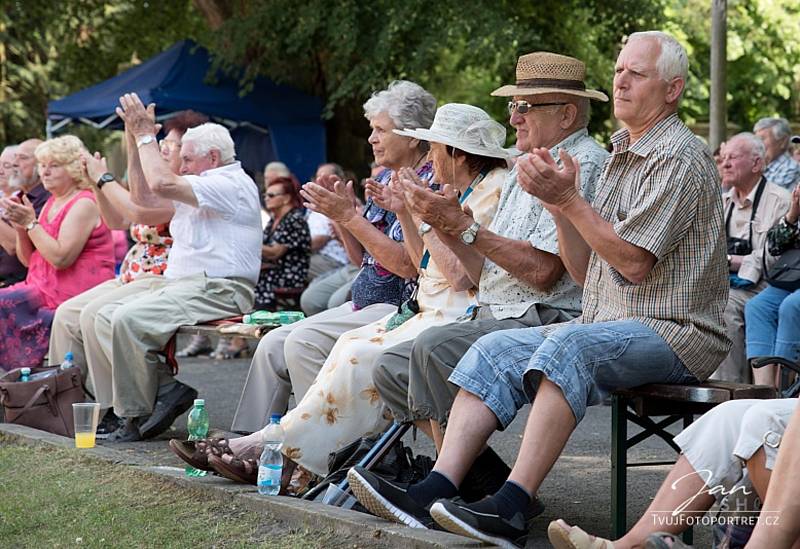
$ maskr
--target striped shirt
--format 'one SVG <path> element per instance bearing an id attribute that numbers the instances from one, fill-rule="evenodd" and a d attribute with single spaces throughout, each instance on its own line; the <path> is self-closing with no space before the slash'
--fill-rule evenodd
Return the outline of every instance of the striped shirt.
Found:
<path id="1" fill-rule="evenodd" d="M 703 381 L 714 371 L 727 354 L 730 346 L 723 324 L 723 312 L 728 296 L 728 280 L 722 202 L 719 190 L 719 176 L 708 148 L 673 114 L 655 125 L 635 143 L 631 145 L 628 129 L 621 130 L 612 136 L 613 152 L 597 185 L 597 194 L 593 206 L 603 218 L 613 224 L 616 234 L 622 239 L 653 254 L 658 261 L 641 284 L 632 284 L 593 251 L 591 255 L 584 289 L 582 323 L 628 319 L 638 321 L 654 330 L 661 336 L 695 377 Z"/>

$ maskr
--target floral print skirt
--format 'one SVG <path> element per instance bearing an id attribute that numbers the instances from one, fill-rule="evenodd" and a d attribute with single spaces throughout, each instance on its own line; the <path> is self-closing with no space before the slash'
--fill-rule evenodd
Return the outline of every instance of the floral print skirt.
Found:
<path id="1" fill-rule="evenodd" d="M 286 456 L 317 475 L 326 475 L 328 455 L 361 437 L 378 433 L 385 429 L 391 420 L 389 412 L 380 398 L 372 380 L 376 360 L 386 349 L 414 338 L 425 329 L 452 322 L 454 317 L 437 310 L 419 313 L 392 331 L 386 332 L 386 323 L 392 315 L 357 329 L 344 333 L 338 340 L 312 385 L 302 400 L 281 421 L 285 436 L 283 452 Z"/>
<path id="2" fill-rule="evenodd" d="M 55 311 L 41 307 L 41 300 L 38 292 L 22 283 L 0 290 L 0 370 L 7 371 L 17 368 L 40 366 L 48 351 L 50 330 Z"/>

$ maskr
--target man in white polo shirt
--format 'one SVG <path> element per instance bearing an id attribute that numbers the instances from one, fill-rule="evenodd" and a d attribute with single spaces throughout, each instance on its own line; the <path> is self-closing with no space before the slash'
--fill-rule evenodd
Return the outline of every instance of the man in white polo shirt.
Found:
<path id="1" fill-rule="evenodd" d="M 254 299 L 253 287 L 258 278 L 260 266 L 261 231 L 260 210 L 257 187 L 235 159 L 234 144 L 227 129 L 217 124 L 207 123 L 188 130 L 182 138 L 180 175 L 174 174 L 161 156 L 155 138 L 154 105 L 144 107 L 135 93 L 121 97 L 118 113 L 135 137 L 147 188 L 131 195 L 144 206 L 158 206 L 168 212 L 171 233 L 174 240 L 163 282 L 150 289 L 109 304 L 98 311 L 94 324 L 102 349 L 111 363 L 112 395 L 96 395 L 98 403 L 110 398 L 115 414 L 125 420 L 109 437 L 108 441 L 121 442 L 153 437 L 168 429 L 176 417 L 188 409 L 197 395 L 194 389 L 174 380 L 158 355 L 179 327 L 242 314 L 252 307 Z"/>

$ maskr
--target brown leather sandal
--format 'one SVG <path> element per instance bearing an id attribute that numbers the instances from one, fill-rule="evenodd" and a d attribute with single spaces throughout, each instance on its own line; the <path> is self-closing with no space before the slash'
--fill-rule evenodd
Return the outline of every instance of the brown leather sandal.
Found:
<path id="1" fill-rule="evenodd" d="M 208 457 L 208 463 L 210 467 L 220 475 L 234 481 L 252 485 L 256 485 L 257 481 L 259 464 L 259 456 L 252 448 L 240 456 L 233 456 L 230 462 L 223 461 L 221 456 L 212 455 Z"/>
<path id="2" fill-rule="evenodd" d="M 228 444 L 228 438 L 208 438 L 195 441 L 188 441 L 173 439 L 169 440 L 169 446 L 173 453 L 190 465 L 198 469 L 206 471 L 214 471 L 213 467 L 209 464 L 209 456 L 220 456 L 233 453 Z"/>

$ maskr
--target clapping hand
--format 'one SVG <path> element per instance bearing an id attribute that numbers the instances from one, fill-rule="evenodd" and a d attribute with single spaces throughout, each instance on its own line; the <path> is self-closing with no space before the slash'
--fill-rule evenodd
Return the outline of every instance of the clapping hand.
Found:
<path id="1" fill-rule="evenodd" d="M 786 215 L 786 219 L 789 223 L 796 224 L 800 215 L 800 185 L 797 185 L 792 192 L 790 207 L 788 212 Z"/>
<path id="2" fill-rule="evenodd" d="M 517 163 L 518 175 L 517 180 L 520 186 L 527 192 L 538 198 L 550 209 L 559 210 L 580 197 L 578 190 L 577 183 L 580 179 L 580 171 L 579 164 L 563 149 L 558 150 L 562 164 L 560 168 L 547 148 L 536 148 L 529 154 L 519 159 Z"/>
<path id="3" fill-rule="evenodd" d="M 372 198 L 373 202 L 381 208 L 396 213 L 404 211 L 406 207 L 403 189 L 399 182 L 397 173 L 392 173 L 391 182 L 387 185 L 378 183 L 372 179 L 367 179 L 365 187 L 365 193 L 367 197 Z"/>
<path id="4" fill-rule="evenodd" d="M 316 212 L 322 213 L 334 222 L 341 224 L 345 224 L 353 218 L 359 215 L 356 198 L 353 189 L 353 181 L 346 183 L 334 176 L 323 176 L 315 182 L 310 182 L 303 186 L 300 192 L 305 200 L 304 206 Z"/>
<path id="5" fill-rule="evenodd" d="M 126 130 L 128 130 L 137 138 L 147 135 L 156 135 L 157 131 L 155 120 L 155 104 L 151 103 L 146 108 L 136 93 L 128 93 L 119 98 L 120 106 L 116 108 L 117 115 L 125 122 Z"/>
<path id="6" fill-rule="evenodd" d="M 26 195 L 22 194 L 21 199 L 15 196 L 10 198 L 4 198 L 0 199 L 0 203 L 5 210 L 4 214 L 4 218 L 10 222 L 15 229 L 22 230 L 29 224 L 36 219 L 36 214 L 32 204 Z"/>
<path id="7" fill-rule="evenodd" d="M 412 169 L 404 168 L 399 171 L 398 181 L 402 187 L 408 207 L 413 215 L 437 229 L 447 234 L 458 235 L 472 224 L 473 220 L 469 213 L 465 212 L 459 203 L 455 188 L 446 184 L 440 192 L 434 192 L 422 181 Z"/>
<path id="8" fill-rule="evenodd" d="M 99 152 L 95 152 L 95 154 L 91 156 L 88 152 L 82 153 L 82 163 L 85 171 L 88 177 L 94 186 L 102 175 L 108 172 L 107 163 L 106 158 L 101 156 Z"/>

